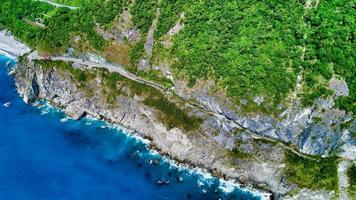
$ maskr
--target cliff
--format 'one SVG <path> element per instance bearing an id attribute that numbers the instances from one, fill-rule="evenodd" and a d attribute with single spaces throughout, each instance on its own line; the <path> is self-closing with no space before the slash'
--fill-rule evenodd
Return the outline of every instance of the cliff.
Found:
<path id="1" fill-rule="evenodd" d="M 67 9 L 68 5 L 54 6 L 52 1 L 6 0 L 1 9 L 0 22 L 16 36 L 42 55 L 42 60 L 29 56 L 21 58 L 14 75 L 19 92 L 27 103 L 43 98 L 64 110 L 76 120 L 88 114 L 127 127 L 135 134 L 151 139 L 152 146 L 178 160 L 208 169 L 214 174 L 270 191 L 277 198 L 305 199 L 310 198 L 328 199 L 335 197 L 347 200 L 345 167 L 356 161 L 355 80 L 355 69 L 353 41 L 354 7 L 352 3 L 342 0 L 319 1 L 315 0 L 274 2 L 254 0 L 250 2 L 240 1 L 159 1 L 155 0 L 135 1 L 103 0 L 93 1 L 55 1 L 75 5 L 77 9 Z M 127 79 L 119 74 L 106 71 L 108 64 L 121 67 L 122 74 L 130 74 L 136 78 Z M 35 21 L 41 22 L 46 28 L 34 26 Z M 162 92 L 159 88 L 169 88 L 170 93 Z M 151 88 L 148 81 L 161 87 Z M 25 17 L 31 21 L 23 21 L 18 16 Z"/>
<path id="2" fill-rule="evenodd" d="M 289 179 L 287 170 L 288 164 L 286 153 L 292 153 L 308 160 L 308 156 L 298 152 L 299 150 L 315 154 L 325 154 L 338 148 L 346 142 L 350 142 L 350 137 L 343 136 L 349 140 L 342 141 L 340 132 L 333 131 L 325 125 L 315 124 L 311 119 L 311 115 L 317 115 L 318 111 L 311 110 L 289 111 L 285 121 L 279 122 L 267 117 L 257 117 L 253 118 L 238 116 L 231 111 L 223 109 L 213 102 L 213 98 L 200 92 L 200 97 L 207 107 L 203 108 L 174 95 L 164 94 L 153 88 L 130 80 L 117 74 L 100 69 L 84 69 L 80 66 L 69 63 L 45 61 L 30 61 L 23 57 L 16 67 L 13 74 L 18 91 L 26 103 L 30 103 L 38 99 L 45 99 L 60 108 L 75 119 L 88 115 L 126 127 L 138 135 L 150 139 L 153 147 L 177 160 L 207 169 L 213 174 L 230 179 L 235 179 L 244 184 L 270 191 L 278 198 L 286 198 L 286 195 L 293 191 L 300 191 L 300 186 Z M 322 188 L 312 192 L 316 195 L 321 195 L 326 198 L 331 196 L 331 192 Z M 296 145 L 284 143 L 292 140 Z M 307 194 L 310 190 L 302 190 L 302 194 Z M 331 142 L 323 142 L 327 139 Z M 321 141 L 316 143 L 310 141 Z"/>

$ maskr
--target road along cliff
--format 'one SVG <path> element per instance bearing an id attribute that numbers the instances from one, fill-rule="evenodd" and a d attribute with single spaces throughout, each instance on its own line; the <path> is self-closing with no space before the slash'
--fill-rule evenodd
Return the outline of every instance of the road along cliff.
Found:
<path id="1" fill-rule="evenodd" d="M 299 185 L 289 180 L 286 170 L 286 152 L 294 154 L 290 149 L 285 148 L 284 144 L 262 138 L 241 127 L 221 115 L 216 115 L 193 106 L 185 100 L 172 95 L 168 95 L 155 88 L 129 79 L 117 73 L 111 73 L 107 70 L 99 68 L 86 68 L 71 62 L 53 61 L 31 61 L 23 57 L 13 71 L 13 74 L 19 93 L 27 104 L 39 99 L 45 99 L 60 108 L 75 119 L 88 115 L 108 121 L 128 128 L 135 134 L 150 140 L 153 148 L 158 149 L 162 154 L 166 154 L 179 161 L 201 167 L 208 170 L 212 173 L 223 178 L 236 180 L 246 186 L 257 188 L 261 191 L 268 191 L 276 198 L 281 198 L 293 191 L 301 191 Z M 324 197 L 329 197 L 334 193 L 323 189 L 315 192 Z M 309 192 L 303 190 L 303 194 Z"/>

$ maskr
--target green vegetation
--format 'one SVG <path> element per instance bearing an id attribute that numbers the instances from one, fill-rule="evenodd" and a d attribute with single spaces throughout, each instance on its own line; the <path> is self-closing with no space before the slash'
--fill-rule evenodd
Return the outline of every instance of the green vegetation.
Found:
<path id="1" fill-rule="evenodd" d="M 305 11 L 305 1 L 284 1 L 274 2 L 267 0 L 247 2 L 239 1 L 203 1 L 193 2 L 182 0 L 170 0 L 159 4 L 161 15 L 155 36 L 157 40 L 155 47 L 153 60 L 175 60 L 173 65 L 177 74 L 190 79 L 189 83 L 192 87 L 196 83 L 196 79 L 214 78 L 217 82 L 238 105 L 242 99 L 246 99 L 250 102 L 242 106 L 246 112 L 276 112 L 276 106 L 284 101 L 286 97 L 295 87 L 296 76 L 302 69 L 303 81 L 303 91 L 301 95 L 304 105 L 313 105 L 317 98 L 324 97 L 333 94 L 328 88 L 328 82 L 334 73 L 345 78 L 349 87 L 350 93 L 349 97 L 340 97 L 337 102 L 337 106 L 344 110 L 356 113 L 355 106 L 355 56 L 354 36 L 355 32 L 355 1 L 340 0 L 320 1 L 317 8 L 313 6 L 303 18 Z M 178 35 L 173 38 L 173 47 L 166 49 L 162 48 L 160 42 L 166 39 L 164 34 L 179 20 L 181 12 L 185 12 L 185 18 L 181 20 L 186 27 Z M 262 96 L 267 100 L 266 104 L 258 105 L 251 102 L 255 96 Z M 303 55 L 302 47 L 306 47 L 305 57 Z"/>
<path id="2" fill-rule="evenodd" d="M 54 2 L 65 5 L 74 6 L 79 6 L 86 0 L 53 0 Z"/>
<path id="3" fill-rule="evenodd" d="M 132 66 L 132 70 L 136 71 L 137 70 L 136 66 L 138 63 L 140 58 L 142 58 L 145 54 L 144 43 L 145 42 L 141 39 L 132 49 L 129 54 L 129 58 L 131 66 Z"/>
<path id="4" fill-rule="evenodd" d="M 349 120 L 349 121 L 341 123 L 340 126 L 341 132 L 345 131 L 347 128 L 348 130 L 349 131 L 352 138 L 356 139 L 356 132 L 355 128 L 352 127 L 353 123 L 353 120 Z"/>
<path id="5" fill-rule="evenodd" d="M 321 1 L 317 9 L 312 9 L 306 18 L 306 22 L 312 27 L 308 31 L 308 39 L 304 41 L 307 47 L 305 58 L 305 62 L 303 64 L 306 83 L 306 89 L 304 98 L 306 104 L 311 104 L 316 98 L 330 93 L 326 88 L 328 80 L 335 74 L 344 77 L 348 85 L 350 95 L 347 97 L 342 97 L 338 99 L 337 106 L 347 111 L 351 111 L 356 115 L 356 72 L 355 59 L 356 51 L 354 39 L 356 30 L 355 23 L 356 16 L 355 9 L 355 1 L 343 0 L 332 0 L 328 1 Z"/>
<path id="6" fill-rule="evenodd" d="M 161 37 L 167 33 L 179 20 L 181 14 L 183 10 L 183 6 L 185 6 L 184 1 L 180 0 L 166 0 L 161 2 L 160 7 L 160 16 L 159 21 L 156 32 L 155 33 L 155 38 L 157 38 Z"/>
<path id="7" fill-rule="evenodd" d="M 279 114 L 278 104 L 283 106 L 287 96 L 295 89 L 297 73 L 302 75 L 302 91 L 300 96 L 304 105 L 313 106 L 316 99 L 333 94 L 328 88 L 329 80 L 334 76 L 347 80 L 350 96 L 337 98 L 336 106 L 346 111 L 356 113 L 356 87 L 355 44 L 354 40 L 356 12 L 354 13 L 355 1 L 341 0 L 320 1 L 316 8 L 314 0 L 309 11 L 305 10 L 306 0 L 291 1 L 252 0 L 248 2 L 233 0 L 208 1 L 168 0 L 163 1 L 157 0 L 56 0 L 56 2 L 81 7 L 78 9 L 56 8 L 46 3 L 30 0 L 2 0 L 0 7 L 0 23 L 32 47 L 51 54 L 64 53 L 70 46 L 79 51 L 91 51 L 101 54 L 110 43 L 97 34 L 97 28 L 110 29 L 116 19 L 123 10 L 130 10 L 135 27 L 140 28 L 141 38 L 138 43 L 126 43 L 125 55 L 129 55 L 126 67 L 131 71 L 146 78 L 156 80 L 167 85 L 172 84 L 160 74 L 154 71 L 140 72 L 137 67 L 139 60 L 144 57 L 152 64 L 163 63 L 172 67 L 176 78 L 189 80 L 189 86 L 194 86 L 197 79 L 214 79 L 218 88 L 224 92 L 247 113 L 260 112 L 271 114 Z M 144 45 L 147 35 L 158 10 L 159 15 L 152 58 L 145 54 Z M 166 34 L 178 21 L 185 27 L 175 36 L 169 38 Z M 34 21 L 41 19 L 47 28 L 43 29 L 26 23 L 23 19 Z M 264 97 L 265 102 L 259 105 L 252 101 L 257 96 Z M 168 45 L 161 44 L 168 39 Z"/>
<path id="8" fill-rule="evenodd" d="M 82 70 L 72 67 L 70 63 L 68 63 L 57 61 L 36 61 L 45 69 L 57 68 L 65 72 L 69 72 L 76 81 L 78 81 L 79 87 L 85 90 L 91 90 L 88 86 L 88 81 L 95 79 L 95 77 L 99 75 L 103 81 L 103 89 L 106 94 L 107 103 L 112 106 L 116 106 L 116 98 L 121 95 L 134 97 L 135 95 L 144 97 L 143 103 L 148 106 L 153 108 L 158 111 L 160 120 L 170 129 L 177 127 L 181 128 L 187 131 L 190 131 L 198 129 L 202 121 L 200 118 L 188 115 L 186 111 L 181 109 L 177 104 L 170 101 L 159 91 L 151 87 L 128 79 L 117 73 L 110 73 L 106 70 L 102 69 L 97 69 L 96 71 L 88 70 Z M 93 91 L 87 91 L 90 93 Z"/>
<path id="9" fill-rule="evenodd" d="M 349 186 L 348 191 L 350 195 L 351 199 L 356 199 L 356 165 L 354 164 L 347 170 L 347 174 L 349 179 Z"/>
<path id="10" fill-rule="evenodd" d="M 154 20 L 158 3 L 156 0 L 137 0 L 139 1 L 135 1 L 135 3 L 130 5 L 130 10 L 133 17 L 133 21 L 136 27 L 139 28 L 141 35 L 140 41 L 132 47 L 132 49 L 129 55 L 130 65 L 131 63 L 130 70 L 133 72 L 138 72 L 138 70 L 137 66 L 140 60 L 140 58 L 146 57 L 144 46 L 146 40 L 147 34 L 152 24 L 153 19 Z"/>
<path id="11" fill-rule="evenodd" d="M 139 83 L 130 80 L 122 76 L 117 73 L 109 73 L 105 71 L 102 74 L 105 83 L 111 90 L 111 94 L 109 95 L 109 99 L 115 98 L 122 93 L 122 87 L 128 87 L 130 92 L 128 95 L 132 96 L 136 95 L 145 97 L 143 101 L 144 104 L 157 110 L 158 110 L 160 120 L 170 129 L 176 127 L 182 128 L 187 131 L 198 129 L 202 121 L 200 118 L 189 116 L 186 111 L 182 110 L 177 104 L 170 101 L 159 91 L 149 86 Z"/>
<path id="12" fill-rule="evenodd" d="M 134 2 L 136 3 L 131 6 L 131 13 L 133 16 L 133 21 L 135 25 L 136 26 L 141 30 L 141 34 L 145 35 L 148 31 L 151 26 L 153 20 L 155 16 L 157 5 L 157 1 L 153 0 L 137 0 Z"/>
<path id="13" fill-rule="evenodd" d="M 76 68 L 75 68 L 70 64 L 72 63 L 68 63 L 60 61 L 36 61 L 36 63 L 40 65 L 44 69 L 46 70 L 55 68 L 60 70 L 62 71 L 69 72 L 76 81 L 78 81 L 78 83 L 81 88 L 85 88 L 85 87 L 88 82 L 89 81 L 96 77 L 95 73 L 92 72 L 87 70 L 83 70 Z"/>
<path id="14" fill-rule="evenodd" d="M 202 121 L 200 118 L 194 117 L 187 115 L 185 111 L 181 110 L 176 104 L 171 102 L 168 100 L 162 95 L 156 95 L 152 96 L 148 96 L 144 101 L 144 104 L 151 107 L 155 108 L 160 111 L 161 116 L 160 117 L 161 120 L 167 125 L 169 129 L 176 127 L 180 127 L 184 129 L 185 130 L 194 130 L 198 128 Z"/>
<path id="15" fill-rule="evenodd" d="M 235 158 L 245 160 L 252 158 L 251 154 L 247 153 L 236 148 L 235 148 L 230 152 L 230 156 L 233 158 Z"/>
<path id="16" fill-rule="evenodd" d="M 17 37 L 29 44 L 33 47 L 49 53 L 61 53 L 66 51 L 69 46 L 77 47 L 79 51 L 84 50 L 102 50 L 106 45 L 106 41 L 95 32 L 96 23 L 106 27 L 120 14 L 122 7 L 122 1 L 112 0 L 105 1 L 95 0 L 82 1 L 81 9 L 72 10 L 65 8 L 55 8 L 48 4 L 36 1 L 26 0 L 4 0 L 0 7 L 1 14 L 0 17 L 0 23 L 11 30 L 14 34 Z M 42 18 L 48 29 L 43 30 L 29 25 L 21 20 L 25 17 L 33 20 L 36 18 Z M 80 36 L 82 44 L 75 44 L 72 40 L 74 36 Z M 84 43 L 89 40 L 89 47 Z"/>
<path id="17" fill-rule="evenodd" d="M 160 120 L 170 129 L 175 127 L 179 127 L 184 129 L 188 131 L 198 129 L 202 121 L 200 118 L 194 117 L 187 115 L 187 111 L 183 110 L 174 103 L 170 101 L 159 91 L 149 86 L 139 83 L 130 80 L 116 73 L 105 73 L 105 82 L 113 91 L 118 92 L 121 90 L 117 86 L 125 86 L 129 87 L 131 92 L 131 96 L 137 95 L 141 96 L 145 96 L 143 103 L 148 106 L 154 108 L 159 111 L 160 116 Z M 118 94 L 112 95 L 117 96 Z"/>
<path id="18" fill-rule="evenodd" d="M 279 143 L 278 141 L 268 140 L 263 138 L 259 138 L 254 140 L 260 145 L 267 144 L 274 146 L 278 145 Z M 287 144 L 286 144 L 287 146 L 289 145 Z"/>
<path id="19" fill-rule="evenodd" d="M 136 95 L 141 96 L 145 96 L 151 93 L 159 92 L 154 89 L 148 86 L 131 80 L 126 78 L 115 72 L 111 73 L 106 70 L 100 69 L 101 70 L 97 69 L 100 71 L 100 75 L 103 80 L 104 86 L 107 90 L 108 95 L 108 99 L 112 99 L 107 103 L 115 103 L 114 100 L 115 100 L 117 96 L 122 95 L 133 97 Z M 129 88 L 128 90 L 124 88 Z"/>
<path id="20" fill-rule="evenodd" d="M 305 106 L 313 106 L 316 99 L 332 95 L 332 91 L 327 87 L 332 77 L 344 79 L 348 85 L 350 96 L 339 97 L 336 102 L 336 106 L 348 112 L 356 113 L 356 70 L 355 61 L 356 49 L 355 42 L 356 22 L 355 1 L 345 0 L 318 1 L 318 7 L 313 0 L 310 10 L 305 10 L 306 0 L 287 0 L 283 1 L 261 0 L 241 1 L 237 0 L 201 1 L 172 0 L 56 0 L 56 2 L 81 7 L 78 9 L 56 8 L 48 4 L 32 0 L 1 0 L 0 9 L 0 24 L 12 31 L 14 35 L 34 48 L 49 54 L 59 54 L 67 51 L 68 47 L 73 47 L 79 52 L 94 52 L 100 54 L 110 46 L 110 42 L 103 39 L 98 33 L 97 28 L 106 30 L 115 26 L 114 22 L 122 11 L 127 9 L 131 12 L 134 25 L 140 30 L 141 38 L 137 43 L 124 42 L 125 47 L 123 55 L 128 55 L 127 69 L 142 77 L 162 83 L 169 88 L 172 83 L 155 70 L 139 71 L 137 66 L 141 58 L 145 58 L 152 64 L 158 63 L 168 65 L 174 70 L 175 79 L 188 80 L 191 87 L 201 79 L 212 79 L 216 82 L 218 90 L 223 90 L 233 102 L 241 107 L 242 111 L 249 113 L 260 112 L 278 115 L 278 107 L 284 104 L 287 96 L 295 89 L 297 74 L 302 75 L 302 90 L 299 96 Z M 161 121 L 169 128 L 178 127 L 188 131 L 199 129 L 202 119 L 190 116 L 177 99 L 170 99 L 156 89 L 130 80 L 118 74 L 99 69 L 94 72 L 83 71 L 63 62 L 49 62 L 43 61 L 39 63 L 45 68 L 55 67 L 69 72 L 82 88 L 91 80 L 97 76 L 101 76 L 105 98 L 110 105 L 116 104 L 117 95 L 142 96 L 142 103 L 157 110 Z M 337 190 L 337 165 L 338 161 L 336 157 L 309 159 L 297 156 L 291 152 L 286 152 L 286 172 L 288 180 L 302 187 L 317 189 Z M 152 58 L 146 55 L 144 47 L 147 35 L 158 10 L 159 15 Z M 185 26 L 177 35 L 170 37 L 165 34 L 178 22 Z M 348 172 L 351 184 L 351 194 L 355 196 L 355 165 Z M 249 158 L 248 154 L 235 148 L 230 154 L 241 159 Z M 40 28 L 27 23 L 23 19 L 43 21 L 46 28 Z M 260 105 L 252 101 L 257 96 L 264 97 L 265 102 Z M 342 125 L 342 129 L 350 127 L 351 121 Z M 321 119 L 316 117 L 313 122 L 322 123 Z M 261 139 L 260 143 L 271 143 Z M 354 139 L 356 133 L 351 132 Z"/>
<path id="21" fill-rule="evenodd" d="M 189 6 L 184 6 L 186 18 L 182 21 L 187 28 L 181 31 L 174 39 L 173 51 L 171 56 L 177 58 L 177 62 L 173 65 L 177 72 L 190 78 L 193 85 L 196 79 L 212 77 L 226 90 L 227 94 L 239 104 L 242 99 L 252 100 L 256 96 L 262 96 L 275 106 L 282 101 L 293 88 L 296 78 L 296 73 L 299 69 L 298 59 L 302 54 L 298 47 L 301 28 L 303 23 L 301 19 L 304 4 L 300 1 L 282 1 L 276 2 L 256 0 L 248 3 L 241 1 L 207 1 L 189 2 Z"/>
<path id="22" fill-rule="evenodd" d="M 315 124 L 319 124 L 324 121 L 323 120 L 321 117 L 317 116 L 313 117 L 312 119 Z"/>
<path id="23" fill-rule="evenodd" d="M 315 158 L 318 160 L 313 160 L 304 158 L 297 155 L 289 151 L 285 152 L 285 159 L 286 167 L 285 169 L 288 180 L 294 183 L 303 188 L 318 189 L 324 189 L 338 191 L 338 186 L 337 167 L 338 161 L 337 157 L 319 158 Z"/>
<path id="24" fill-rule="evenodd" d="M 37 27 L 32 26 L 21 20 L 25 17 L 33 21 L 37 18 L 41 18 L 44 14 L 49 12 L 53 10 L 52 6 L 40 2 L 28 0 L 2 0 L 0 6 L 0 24 L 4 25 L 6 28 L 10 29 L 15 36 L 28 44 L 32 47 L 36 47 L 38 44 L 39 38 L 43 38 L 44 30 L 40 29 Z"/>

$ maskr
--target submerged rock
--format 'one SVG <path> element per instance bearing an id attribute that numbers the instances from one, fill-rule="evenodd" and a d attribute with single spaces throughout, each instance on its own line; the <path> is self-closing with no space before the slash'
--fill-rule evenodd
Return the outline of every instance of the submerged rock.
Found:
<path id="1" fill-rule="evenodd" d="M 157 181 L 157 185 L 161 185 L 160 186 L 164 185 L 168 185 L 171 183 L 169 182 L 171 181 L 162 179 Z"/>
<path id="2" fill-rule="evenodd" d="M 183 177 L 179 177 L 181 176 L 177 177 L 177 182 L 183 182 L 184 181 Z"/>

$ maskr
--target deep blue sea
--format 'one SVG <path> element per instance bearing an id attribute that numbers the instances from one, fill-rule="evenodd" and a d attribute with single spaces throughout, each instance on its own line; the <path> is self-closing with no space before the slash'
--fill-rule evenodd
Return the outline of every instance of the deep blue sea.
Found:
<path id="1" fill-rule="evenodd" d="M 4 66 L 10 59 L 0 55 L 0 200 L 89 200 L 136 199 L 140 200 L 183 199 L 261 199 L 249 192 L 229 185 L 215 178 L 205 176 L 193 170 L 179 168 L 164 158 L 148 150 L 145 143 L 124 133 L 117 128 L 109 125 L 104 122 L 87 118 L 79 121 L 74 121 L 65 117 L 64 113 L 51 107 L 44 102 L 37 102 L 38 106 L 26 105 L 16 92 L 14 82 L 8 71 Z M 10 67 L 16 63 L 12 61 Z"/>

